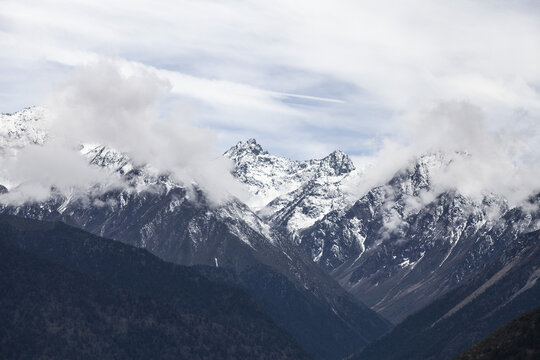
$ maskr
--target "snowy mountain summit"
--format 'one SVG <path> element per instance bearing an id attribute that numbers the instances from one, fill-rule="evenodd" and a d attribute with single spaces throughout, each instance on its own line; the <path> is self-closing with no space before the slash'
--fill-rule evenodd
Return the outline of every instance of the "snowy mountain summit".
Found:
<path id="1" fill-rule="evenodd" d="M 43 128 L 43 121 L 49 116 L 49 112 L 43 107 L 36 106 L 23 109 L 13 114 L 0 113 L 0 150 L 3 154 L 5 151 L 18 149 L 31 144 L 43 144 L 47 136 L 46 132 Z"/>
<path id="2" fill-rule="evenodd" d="M 349 205 L 348 197 L 345 193 L 343 184 L 347 179 L 356 174 L 354 164 L 348 156 L 338 149 L 322 159 L 316 159 L 299 161 L 273 155 L 264 150 L 253 138 L 246 141 L 240 141 L 223 155 L 234 162 L 233 175 L 247 186 L 253 198 L 247 204 L 263 218 L 272 224 L 294 234 L 298 231 L 311 225 L 332 210 L 342 209 Z"/>

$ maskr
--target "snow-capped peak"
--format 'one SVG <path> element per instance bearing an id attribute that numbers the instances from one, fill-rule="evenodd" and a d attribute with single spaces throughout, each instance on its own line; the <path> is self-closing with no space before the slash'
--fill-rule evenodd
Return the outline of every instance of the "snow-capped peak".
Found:
<path id="1" fill-rule="evenodd" d="M 232 147 L 227 151 L 225 152 L 224 156 L 228 157 L 234 161 L 238 158 L 248 155 L 256 156 L 259 155 L 265 155 L 269 153 L 259 145 L 255 139 L 251 138 L 246 141 L 239 141 L 236 145 Z"/>
<path id="2" fill-rule="evenodd" d="M 332 175 L 337 176 L 344 175 L 350 173 L 356 169 L 352 161 L 347 154 L 339 150 L 335 150 L 327 156 L 321 160 L 321 167 L 324 168 L 331 169 Z"/>
<path id="3" fill-rule="evenodd" d="M 49 116 L 49 112 L 45 108 L 38 106 L 34 106 L 22 110 L 12 114 L 0 114 L 0 150 L 2 151 L 18 149 L 31 144 L 42 144 L 45 142 L 47 135 L 44 129 L 44 124 L 43 120 Z"/>
<path id="4" fill-rule="evenodd" d="M 355 169 L 352 160 L 342 151 L 337 150 L 322 159 L 317 159 L 297 161 L 269 154 L 253 138 L 239 143 L 223 154 L 234 162 L 233 175 L 246 184 L 252 196 L 247 203 L 253 210 L 258 211 L 260 215 L 272 222 L 278 222 L 289 231 L 293 233 L 312 224 L 330 211 L 347 205 L 341 183 L 343 179 L 351 174 Z"/>

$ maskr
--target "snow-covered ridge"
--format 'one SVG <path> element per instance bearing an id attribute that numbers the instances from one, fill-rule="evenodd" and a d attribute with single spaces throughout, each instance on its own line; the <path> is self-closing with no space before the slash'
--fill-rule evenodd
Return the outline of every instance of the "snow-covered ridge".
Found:
<path id="1" fill-rule="evenodd" d="M 0 152 L 5 153 L 6 151 L 13 150 L 32 144 L 43 144 L 47 138 L 47 134 L 44 128 L 44 121 L 51 115 L 45 108 L 37 106 L 27 108 L 12 114 L 0 114 Z"/>
<path id="2" fill-rule="evenodd" d="M 239 180 L 247 185 L 252 197 L 247 203 L 249 207 L 273 223 L 283 223 L 287 229 L 293 232 L 311 225 L 331 210 L 343 208 L 348 204 L 343 193 L 341 184 L 354 170 L 354 165 L 347 155 L 340 151 L 335 151 L 323 159 L 296 161 L 272 155 L 263 149 L 253 138 L 239 143 L 223 154 L 234 162 L 235 166 L 233 173 Z M 81 144 L 80 152 L 91 164 L 99 166 L 119 175 L 135 189 L 140 189 L 149 185 L 165 185 L 167 190 L 180 185 L 173 182 L 170 177 L 159 173 L 149 165 L 135 165 L 127 155 L 103 144 Z M 43 145 L 47 140 L 48 135 L 45 126 L 50 113 L 46 108 L 36 106 L 28 108 L 12 114 L 0 114 L 0 152 L 7 155 L 29 145 Z"/>
<path id="3" fill-rule="evenodd" d="M 0 114 L 0 156 L 9 156 L 15 154 L 18 150 L 31 145 L 44 145 L 47 141 L 49 136 L 46 126 L 51 114 L 49 110 L 40 106 L 33 106 L 11 114 Z M 89 164 L 95 165 L 108 170 L 112 173 L 122 176 L 133 189 L 141 190 L 144 186 L 162 184 L 168 189 L 180 185 L 172 183 L 171 178 L 160 173 L 149 165 L 135 166 L 129 156 L 111 147 L 99 144 L 81 144 L 80 153 L 88 160 Z M 3 182 L 9 183 L 9 179 L 2 179 Z"/>
<path id="4" fill-rule="evenodd" d="M 302 246 L 309 248 L 313 261 L 324 262 L 323 266 L 331 270 L 352 258 L 357 258 L 371 247 L 376 248 L 383 244 L 401 239 L 400 249 L 411 234 L 411 228 L 419 216 L 427 216 L 434 224 L 441 219 L 452 224 L 445 235 L 442 230 L 427 229 L 437 233 L 439 237 L 454 245 L 461 238 L 463 223 L 476 230 L 487 222 L 500 217 L 508 210 L 506 202 L 502 197 L 487 193 L 480 201 L 463 196 L 451 189 L 439 188 L 433 184 L 433 177 L 443 173 L 452 162 L 453 157 L 442 153 L 432 153 L 421 156 L 400 171 L 387 183 L 373 188 L 358 200 L 344 213 L 334 212 L 323 218 L 304 237 Z M 392 259 L 403 267 L 413 264 L 408 255 Z M 470 223 L 474 220 L 475 224 Z"/>
<path id="5" fill-rule="evenodd" d="M 176 195 L 168 208 L 172 212 L 185 201 L 197 198 L 200 194 L 195 193 L 201 190 L 194 183 L 187 186 L 177 181 L 169 173 L 160 171 L 149 164 L 138 164 L 131 159 L 129 155 L 109 146 L 100 144 L 80 144 L 79 152 L 91 165 L 99 167 L 120 178 L 122 184 L 115 182 L 115 195 L 101 199 L 102 191 L 86 195 L 91 197 L 87 202 L 98 208 L 106 205 L 120 211 L 129 207 L 135 196 L 139 195 L 145 197 L 141 192 L 147 191 L 165 196 L 172 190 L 183 189 L 184 197 L 179 199 Z M 47 141 L 48 135 L 45 128 L 46 122 L 51 113 L 43 107 L 31 107 L 12 114 L 0 114 L 0 155 L 15 152 L 27 146 L 34 145 L 44 145 Z M 232 200 L 210 210 L 211 215 L 220 219 L 234 235 L 251 246 L 250 238 L 255 233 L 269 243 L 273 243 L 270 227 L 265 223 L 245 205 L 237 200 Z M 78 206 L 80 198 L 72 193 L 66 194 L 55 193 L 53 197 L 40 209 L 49 213 L 71 211 Z M 8 191 L 0 182 L 0 192 Z"/>
<path id="6" fill-rule="evenodd" d="M 341 209 L 349 204 L 342 185 L 346 178 L 356 173 L 354 164 L 346 154 L 337 150 L 322 159 L 297 161 L 270 154 L 265 150 L 253 139 L 238 143 L 223 154 L 234 162 L 233 175 L 247 186 L 252 196 L 247 204 L 274 225 L 281 226 L 293 233 L 311 225 L 331 210 Z"/>

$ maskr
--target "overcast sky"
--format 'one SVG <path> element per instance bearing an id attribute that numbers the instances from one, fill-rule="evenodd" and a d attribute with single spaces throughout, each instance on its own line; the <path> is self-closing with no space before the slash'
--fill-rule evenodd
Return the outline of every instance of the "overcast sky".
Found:
<path id="1" fill-rule="evenodd" d="M 489 131 L 519 128 L 536 130 L 540 112 L 540 8 L 536 1 L 379 1 L 166 1 L 106 0 L 52 1 L 0 0 L 0 112 L 10 112 L 39 103 L 76 68 L 94 62 L 101 57 L 113 58 L 125 69 L 144 67 L 170 83 L 170 92 L 161 102 L 162 116 L 180 116 L 195 126 L 212 130 L 217 140 L 215 151 L 222 152 L 239 140 L 254 137 L 273 153 L 299 159 L 323 156 L 337 147 L 357 157 L 372 156 L 390 139 L 399 143 L 416 141 L 407 134 L 411 116 L 432 111 L 440 102 L 465 101 L 479 109 Z"/>

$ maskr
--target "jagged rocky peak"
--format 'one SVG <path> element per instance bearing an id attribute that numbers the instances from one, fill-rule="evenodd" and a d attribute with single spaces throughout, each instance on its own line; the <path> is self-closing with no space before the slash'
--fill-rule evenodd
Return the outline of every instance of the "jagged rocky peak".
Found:
<path id="1" fill-rule="evenodd" d="M 344 175 L 349 173 L 355 170 L 355 167 L 352 161 L 347 154 L 339 150 L 335 150 L 327 156 L 321 160 L 322 167 L 330 167 L 333 171 L 335 176 Z"/>
<path id="2" fill-rule="evenodd" d="M 13 114 L 0 114 L 0 149 L 3 150 L 9 148 L 13 149 L 23 147 L 30 144 L 43 144 L 47 136 L 46 132 L 43 127 L 43 120 L 47 118 L 50 114 L 45 108 L 38 106 L 26 108 Z"/>
<path id="3" fill-rule="evenodd" d="M 12 116 L 24 121 L 39 121 L 50 115 L 48 110 L 41 106 L 32 106 L 23 109 L 14 113 L 3 113 L 2 116 Z"/>
<path id="4" fill-rule="evenodd" d="M 126 165 L 130 164 L 131 168 L 131 160 L 126 154 L 122 153 L 111 147 L 102 145 L 90 144 L 83 144 L 80 151 L 82 155 L 83 155 L 88 159 L 91 164 L 111 169 L 116 170 L 120 169 Z"/>
<path id="5" fill-rule="evenodd" d="M 355 170 L 355 166 L 349 156 L 340 150 L 336 150 L 320 160 L 315 159 L 311 160 L 297 161 L 277 156 L 272 155 L 261 146 L 253 137 L 245 141 L 240 141 L 224 153 L 224 156 L 229 158 L 236 163 L 248 161 L 261 161 L 265 164 L 269 158 L 274 161 L 286 163 L 289 167 L 298 167 L 298 170 L 302 171 L 309 168 L 319 168 L 324 175 L 335 176 L 339 176 L 347 174 Z"/>
<path id="6" fill-rule="evenodd" d="M 336 150 L 322 159 L 296 160 L 273 155 L 264 150 L 253 138 L 239 143 L 227 151 L 224 155 L 233 161 L 234 167 L 232 172 L 235 177 L 246 185 L 252 196 L 246 203 L 266 220 L 283 230 L 293 233 L 311 225 L 331 210 L 343 209 L 349 202 L 342 187 L 342 182 L 354 173 L 355 167 L 351 159 L 343 151 Z"/>
<path id="7" fill-rule="evenodd" d="M 224 155 L 234 160 L 235 159 L 244 156 L 248 154 L 255 155 L 259 155 L 268 154 L 268 152 L 261 147 L 254 138 L 251 138 L 246 141 L 239 141 L 236 145 L 232 147 L 227 151 L 226 151 Z"/>
<path id="8" fill-rule="evenodd" d="M 408 166 L 398 171 L 389 183 L 398 194 L 418 195 L 419 191 L 424 190 L 429 190 L 432 185 L 432 179 L 434 175 L 442 171 L 446 171 L 451 163 L 460 157 L 465 156 L 465 153 L 459 153 L 451 154 L 440 152 L 433 152 L 424 154 L 411 160 Z"/>

